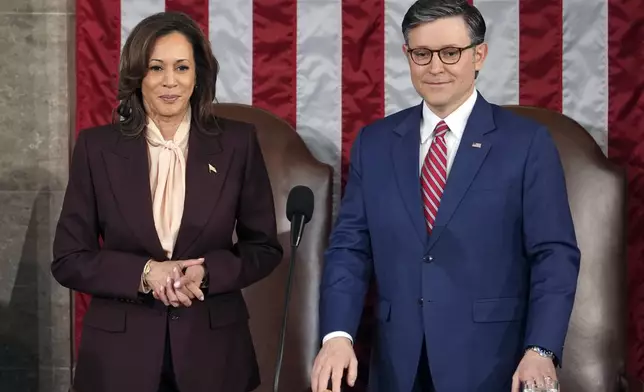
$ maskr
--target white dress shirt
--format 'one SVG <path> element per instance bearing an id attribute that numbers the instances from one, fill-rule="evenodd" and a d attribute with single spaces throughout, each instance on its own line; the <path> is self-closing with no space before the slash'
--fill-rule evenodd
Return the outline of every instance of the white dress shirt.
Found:
<path id="1" fill-rule="evenodd" d="M 449 129 L 445 136 L 445 140 L 447 147 L 447 175 L 449 175 L 452 166 L 462 137 L 468 120 L 476 102 L 478 94 L 475 88 L 469 98 L 460 106 L 454 111 L 442 120 L 446 123 Z M 434 137 L 434 131 L 441 118 L 434 114 L 425 102 L 423 105 L 420 133 L 419 174 L 420 174 L 425 157 L 429 150 Z M 348 333 L 341 331 L 337 331 L 327 334 L 323 339 L 323 344 L 331 338 L 340 337 L 344 337 L 353 342 L 352 338 Z"/>

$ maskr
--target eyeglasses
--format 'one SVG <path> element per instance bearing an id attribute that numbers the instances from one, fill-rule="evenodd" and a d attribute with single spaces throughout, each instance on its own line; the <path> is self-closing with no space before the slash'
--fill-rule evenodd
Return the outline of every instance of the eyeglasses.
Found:
<path id="1" fill-rule="evenodd" d="M 454 47 L 448 47 L 437 50 L 433 50 L 426 48 L 416 48 L 407 50 L 413 62 L 422 66 L 429 64 L 433 58 L 433 53 L 438 53 L 438 56 L 443 64 L 450 65 L 457 63 L 460 59 L 463 51 L 477 46 L 474 43 L 462 48 Z"/>

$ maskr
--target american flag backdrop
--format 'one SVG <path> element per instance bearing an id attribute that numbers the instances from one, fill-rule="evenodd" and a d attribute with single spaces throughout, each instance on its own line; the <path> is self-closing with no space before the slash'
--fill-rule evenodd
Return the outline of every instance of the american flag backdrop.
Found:
<path id="1" fill-rule="evenodd" d="M 221 67 L 217 91 L 217 101 L 246 103 L 270 110 L 293 125 L 316 157 L 335 168 L 335 207 L 339 202 L 351 144 L 360 127 L 374 120 L 420 102 L 410 82 L 407 63 L 401 49 L 400 22 L 413 0 L 76 0 L 76 130 L 107 123 L 116 104 L 116 90 L 120 50 L 132 28 L 144 17 L 163 10 L 184 11 L 197 20 L 209 37 Z M 644 50 L 644 0 L 472 0 L 485 16 L 488 27 L 489 56 L 477 82 L 478 90 L 492 103 L 534 105 L 563 112 L 583 125 L 611 160 L 625 168 L 629 179 L 629 370 L 644 380 Z M 79 343 L 82 321 L 90 298 L 75 293 L 75 341 Z"/>

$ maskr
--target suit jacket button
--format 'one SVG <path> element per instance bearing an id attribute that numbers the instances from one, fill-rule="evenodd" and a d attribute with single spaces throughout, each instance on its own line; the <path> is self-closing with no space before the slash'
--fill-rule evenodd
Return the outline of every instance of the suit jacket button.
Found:
<path id="1" fill-rule="evenodd" d="M 418 301 L 418 305 L 420 305 L 422 307 L 424 303 L 424 299 L 423 298 L 419 298 Z"/>
<path id="2" fill-rule="evenodd" d="M 423 257 L 423 261 L 427 263 L 429 263 L 433 261 L 433 256 L 429 255 L 427 255 Z"/>
<path id="3" fill-rule="evenodd" d="M 178 320 L 179 318 L 179 316 L 178 315 L 173 313 L 172 315 L 171 313 L 171 320 Z"/>

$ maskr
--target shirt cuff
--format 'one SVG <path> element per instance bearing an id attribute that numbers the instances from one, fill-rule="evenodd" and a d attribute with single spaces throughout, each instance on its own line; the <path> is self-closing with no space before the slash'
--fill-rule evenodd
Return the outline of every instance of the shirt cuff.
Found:
<path id="1" fill-rule="evenodd" d="M 322 344 L 323 344 L 327 341 L 333 338 L 340 337 L 344 337 L 350 340 L 353 345 L 353 340 L 351 336 L 348 333 L 340 331 L 336 331 L 328 334 L 323 338 Z"/>

